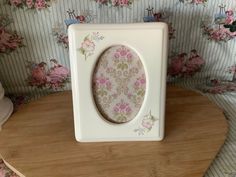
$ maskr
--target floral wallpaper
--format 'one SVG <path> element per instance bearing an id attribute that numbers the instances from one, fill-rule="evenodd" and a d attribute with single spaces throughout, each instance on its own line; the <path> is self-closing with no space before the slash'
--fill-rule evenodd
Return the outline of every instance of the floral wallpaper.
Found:
<path id="1" fill-rule="evenodd" d="M 13 31 L 8 28 L 8 27 L 13 21 L 8 15 L 4 15 L 0 14 L 0 55 L 7 54 L 16 50 L 16 49 L 24 46 L 23 41 L 23 37 L 19 36 L 16 31 Z"/>
<path id="2" fill-rule="evenodd" d="M 0 0 L 0 80 L 10 98 L 14 101 L 16 110 L 19 104 L 27 103 L 31 100 L 56 91 L 70 90 L 70 66 L 67 28 L 72 24 L 95 23 L 109 23 L 164 22 L 168 24 L 169 30 L 168 82 L 185 86 L 200 91 L 213 100 L 227 112 L 229 123 L 233 130 L 236 123 L 233 109 L 236 104 L 236 41 L 236 0 L 230 0 L 109 0 Z M 130 107 L 130 103 L 140 105 L 145 89 L 145 76 L 140 73 L 135 76 L 132 94 L 126 94 L 130 100 L 129 104 L 122 99 L 110 108 L 117 117 L 121 115 L 126 119 L 115 119 L 121 121 L 129 121 L 134 110 Z M 207 172 L 205 176 L 225 176 L 236 173 L 236 158 L 229 149 L 235 149 L 232 139 L 225 145 L 226 149 L 222 148 L 222 152 Z M 102 35 L 94 33 L 84 37 L 84 41 L 81 45 L 80 51 L 87 61 L 92 54 L 97 45 L 105 39 Z M 100 73 L 95 77 L 94 84 L 95 92 L 99 92 L 101 97 L 114 88 L 111 78 L 107 78 L 107 73 Z M 148 113 L 141 125 L 134 131 L 141 135 L 148 131 L 157 121 Z M 127 62 L 111 64 L 119 70 L 127 70 Z M 233 158 L 229 161 L 220 161 L 226 154 Z M 150 43 L 152 46 L 152 39 L 148 39 Z M 236 131 L 231 131 L 232 136 Z"/>

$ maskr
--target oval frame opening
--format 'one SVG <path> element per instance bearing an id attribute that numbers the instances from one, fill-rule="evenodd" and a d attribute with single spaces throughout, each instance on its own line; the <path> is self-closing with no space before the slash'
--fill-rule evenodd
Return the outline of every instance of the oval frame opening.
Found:
<path id="1" fill-rule="evenodd" d="M 98 57 L 95 65 L 92 72 L 92 77 L 91 82 L 93 99 L 98 112 L 101 116 L 105 120 L 115 124 L 122 124 L 127 123 L 133 120 L 137 115 L 140 111 L 144 102 L 145 97 L 147 88 L 146 80 L 147 76 L 144 66 L 141 59 L 136 51 L 125 45 L 120 44 L 116 44 L 109 47 L 104 50 Z"/>

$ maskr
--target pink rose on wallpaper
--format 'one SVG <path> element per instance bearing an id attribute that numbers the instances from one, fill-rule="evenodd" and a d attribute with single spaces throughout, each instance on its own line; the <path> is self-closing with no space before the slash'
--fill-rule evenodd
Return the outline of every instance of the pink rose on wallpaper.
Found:
<path id="1" fill-rule="evenodd" d="M 8 45 L 9 47 L 10 43 L 10 41 L 9 43 L 11 36 L 11 35 L 4 30 L 6 29 L 0 28 L 0 52 L 2 53 L 6 51 Z"/>
<path id="2" fill-rule="evenodd" d="M 28 8 L 32 8 L 34 5 L 34 4 L 33 0 L 26 0 L 26 4 Z"/>
<path id="3" fill-rule="evenodd" d="M 41 10 L 39 9 L 43 9 L 46 8 L 47 4 L 46 4 L 45 0 L 36 0 L 35 3 L 35 8 Z"/>
<path id="4" fill-rule="evenodd" d="M 218 42 L 222 42 L 220 41 L 226 42 L 236 37 L 236 32 L 231 32 L 228 26 L 230 26 L 235 20 L 234 11 L 231 9 L 221 12 L 223 7 L 224 9 L 225 7 L 221 5 L 220 7 L 219 5 L 220 11 L 220 13 L 216 13 L 214 18 L 214 22 L 213 22 L 207 18 L 204 19 L 206 20 L 203 20 L 201 25 L 203 32 L 204 35 L 207 35 L 209 40 L 212 40 Z"/>
<path id="5" fill-rule="evenodd" d="M 65 85 L 69 80 L 70 73 L 68 68 L 65 67 L 59 64 L 58 64 L 57 60 L 53 59 L 49 60 L 51 61 L 52 67 L 51 66 L 48 70 L 47 67 L 46 69 L 47 65 L 45 62 L 38 63 L 40 64 L 34 63 L 29 63 L 30 74 L 28 78 L 28 81 L 29 85 L 38 87 L 39 88 L 49 88 L 55 90 L 57 90 L 64 87 Z"/>
<path id="6" fill-rule="evenodd" d="M 178 55 L 173 57 L 171 60 L 171 62 L 168 68 L 168 75 L 173 76 L 171 77 L 179 76 L 183 77 L 184 76 L 192 76 L 201 70 L 205 63 L 205 62 L 202 57 L 200 57 L 195 49 L 194 49 L 192 50 L 191 51 L 190 56 L 187 60 L 187 54 L 185 53 L 178 54 Z"/>
<path id="7" fill-rule="evenodd" d="M 225 24 L 232 24 L 234 20 L 234 14 L 233 10 L 230 9 L 225 12 L 227 16 L 225 20 Z"/>
<path id="8" fill-rule="evenodd" d="M 226 81 L 215 79 L 210 79 L 205 86 L 203 85 L 199 86 L 199 87 L 202 91 L 206 93 L 217 94 L 222 94 L 226 92 L 235 92 L 236 90 L 236 82 L 232 81 Z"/>
<path id="9" fill-rule="evenodd" d="M 49 60 L 52 62 L 54 66 L 50 68 L 50 69 L 47 75 L 47 80 L 50 84 L 54 86 L 54 88 L 57 88 L 60 84 L 61 83 L 66 79 L 68 78 L 70 73 L 68 68 L 65 67 L 59 64 L 58 64 L 57 60 L 53 59 Z"/>
<path id="10" fill-rule="evenodd" d="M 169 66 L 168 70 L 168 74 L 172 76 L 176 76 L 181 74 L 184 68 L 185 62 L 185 58 L 187 55 L 186 53 L 182 53 L 176 56 L 172 59 L 171 60 L 170 66 Z"/>
<path id="11" fill-rule="evenodd" d="M 103 4 L 108 2 L 108 0 L 95 0 L 95 2 L 100 3 L 102 3 Z"/>
<path id="12" fill-rule="evenodd" d="M 196 5 L 203 4 L 207 3 L 208 0 L 178 0 L 183 3 L 196 4 Z"/>
<path id="13" fill-rule="evenodd" d="M 69 35 L 65 34 L 61 33 L 63 34 L 58 34 L 57 38 L 57 42 L 62 44 L 66 47 L 64 48 L 68 48 L 69 45 L 68 36 Z"/>
<path id="14" fill-rule="evenodd" d="M 12 6 L 17 8 L 32 9 L 40 10 L 50 7 L 50 3 L 54 0 L 6 0 L 8 4 Z"/>
<path id="15" fill-rule="evenodd" d="M 22 4 L 22 0 L 10 0 L 10 4 L 16 6 L 18 6 Z"/>
<path id="16" fill-rule="evenodd" d="M 227 29 L 222 27 L 223 28 L 215 29 L 207 29 L 208 35 L 209 35 L 209 39 L 217 41 L 227 41 L 235 37 L 236 36 L 236 32 L 231 32 Z"/>
<path id="17" fill-rule="evenodd" d="M 31 71 L 31 80 L 29 82 L 30 85 L 33 86 L 37 86 L 41 87 L 46 85 L 47 79 L 47 75 L 45 65 L 46 67 L 46 63 L 44 62 L 42 62 L 37 65 L 33 66 L 32 70 Z"/>
<path id="18" fill-rule="evenodd" d="M 22 47 L 23 45 L 23 41 L 22 43 L 23 38 L 19 36 L 15 33 L 10 32 L 8 31 L 4 28 L 0 27 L 0 53 L 9 53 L 13 51 L 19 47 Z"/>
<path id="19" fill-rule="evenodd" d="M 201 68 L 205 63 L 205 61 L 198 55 L 196 50 L 192 50 L 191 52 L 191 56 L 186 62 L 185 67 L 185 71 L 183 71 L 187 73 L 187 75 L 192 75 L 196 72 L 200 70 Z"/>
<path id="20" fill-rule="evenodd" d="M 110 5 L 116 7 L 125 7 L 130 6 L 133 2 L 133 0 L 94 0 L 95 2 L 101 5 Z"/>
<path id="21" fill-rule="evenodd" d="M 204 2 L 207 0 L 193 0 L 193 3 L 198 4 L 206 3 Z"/>
<path id="22" fill-rule="evenodd" d="M 115 5 L 122 6 L 127 6 L 129 4 L 129 0 L 113 0 L 113 4 Z"/>

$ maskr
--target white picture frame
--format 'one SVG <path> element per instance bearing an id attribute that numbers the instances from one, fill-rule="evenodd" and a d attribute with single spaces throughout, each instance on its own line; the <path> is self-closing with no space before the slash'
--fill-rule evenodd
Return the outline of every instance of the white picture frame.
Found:
<path id="1" fill-rule="evenodd" d="M 77 141 L 82 142 L 121 141 L 159 141 L 163 139 L 164 135 L 165 104 L 166 90 L 167 55 L 168 41 L 168 28 L 166 23 L 138 23 L 136 24 L 78 24 L 70 25 L 68 30 L 69 38 L 69 46 L 73 103 L 75 137 Z M 92 80 L 94 69 L 99 58 L 109 47 L 117 45 L 126 46 L 136 52 L 142 63 L 145 71 L 146 81 L 146 89 L 142 105 L 136 116 L 130 121 L 119 124 L 106 120 L 101 114 L 96 105 L 94 99 L 92 87 Z M 93 43 L 92 48 L 82 49 L 82 43 L 89 38 Z M 97 36 L 91 39 L 90 37 L 92 34 Z M 148 126 L 144 125 L 145 120 Z"/>

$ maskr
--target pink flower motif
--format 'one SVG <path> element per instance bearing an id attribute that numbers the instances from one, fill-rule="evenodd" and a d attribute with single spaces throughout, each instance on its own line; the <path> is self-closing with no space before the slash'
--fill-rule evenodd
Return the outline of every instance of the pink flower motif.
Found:
<path id="1" fill-rule="evenodd" d="M 46 63 L 42 62 L 32 68 L 31 73 L 31 78 L 29 82 L 31 86 L 35 85 L 39 86 L 40 85 L 45 85 L 47 80 L 45 67 Z"/>
<path id="2" fill-rule="evenodd" d="M 114 106 L 113 110 L 115 114 L 119 114 L 130 115 L 132 113 L 132 109 L 130 108 L 129 103 L 124 102 L 124 100 L 120 100 L 122 101 L 118 103 Z"/>
<path id="3" fill-rule="evenodd" d="M 192 75 L 201 69 L 201 68 L 205 63 L 205 61 L 198 55 L 196 50 L 192 50 L 191 52 L 191 56 L 186 62 L 185 67 L 186 65 L 186 71 L 185 69 L 186 74 L 191 75 Z"/>
<path id="4" fill-rule="evenodd" d="M 223 26 L 219 28 L 220 27 L 214 27 L 216 28 L 211 27 L 207 27 L 203 25 L 203 30 L 205 35 L 206 34 L 208 35 L 210 40 L 221 41 L 225 41 L 225 42 L 232 39 L 236 37 L 236 32 L 230 32 L 228 28 L 223 27 Z"/>
<path id="5" fill-rule="evenodd" d="M 216 86 L 208 90 L 209 93 L 216 94 L 221 94 L 225 92 L 226 92 L 226 90 L 225 86 Z"/>
<path id="6" fill-rule="evenodd" d="M 35 3 L 35 5 L 34 5 L 36 9 L 40 10 L 46 8 L 47 8 L 47 4 L 45 0 L 36 0 Z"/>
<path id="7" fill-rule="evenodd" d="M 26 4 L 28 8 L 32 8 L 34 5 L 34 4 L 33 0 L 26 0 Z"/>
<path id="8" fill-rule="evenodd" d="M 0 52 L 2 53 L 6 51 L 8 45 L 9 47 L 10 44 L 11 35 L 10 34 L 6 32 L 4 28 L 0 28 Z"/>
<path id="9" fill-rule="evenodd" d="M 198 4 L 202 4 L 206 2 L 206 0 L 193 0 L 193 3 Z"/>
<path id="10" fill-rule="evenodd" d="M 57 60 L 53 59 L 49 60 L 52 62 L 54 66 L 52 67 L 47 71 L 46 70 L 46 63 L 42 62 L 38 64 L 31 64 L 31 73 L 29 77 L 29 81 L 28 81 L 31 86 L 35 86 L 39 88 L 46 87 L 53 89 L 55 89 L 62 88 L 67 81 L 70 74 L 69 73 L 69 69 L 59 64 L 58 64 Z"/>
<path id="11" fill-rule="evenodd" d="M 227 18 L 226 16 L 225 24 L 232 24 L 234 20 L 234 14 L 233 10 L 229 9 L 231 10 L 227 10 L 226 12 Z"/>
<path id="12" fill-rule="evenodd" d="M 102 4 L 105 4 L 109 1 L 107 0 L 95 0 L 95 2 Z"/>
<path id="13" fill-rule="evenodd" d="M 168 69 L 168 74 L 172 76 L 191 76 L 200 70 L 205 63 L 205 61 L 198 55 L 196 50 L 195 49 L 191 51 L 190 58 L 186 61 L 185 57 L 188 55 L 186 53 L 182 53 L 178 55 L 171 60 L 171 63 Z"/>
<path id="14" fill-rule="evenodd" d="M 95 89 L 104 88 L 108 90 L 111 90 L 112 88 L 112 84 L 109 79 L 109 78 L 103 76 L 103 74 L 99 75 L 101 76 L 95 78 L 93 82 L 95 87 Z"/>
<path id="15" fill-rule="evenodd" d="M 153 120 L 149 118 L 146 118 L 142 120 L 142 126 L 150 130 L 150 128 L 151 130 L 154 124 L 154 121 Z"/>
<path id="16" fill-rule="evenodd" d="M 133 56 L 132 53 L 128 53 L 127 56 L 128 61 L 132 61 Z"/>
<path id="17" fill-rule="evenodd" d="M 130 52 L 128 48 L 124 46 L 120 47 L 118 50 L 117 48 L 117 52 L 121 55 L 119 56 L 124 57 Z"/>
<path id="18" fill-rule="evenodd" d="M 18 6 L 22 4 L 23 3 L 22 0 L 10 0 L 10 4 L 14 6 Z"/>
<path id="19" fill-rule="evenodd" d="M 120 5 L 118 6 L 127 6 L 129 4 L 129 0 L 119 0 L 118 4 Z"/>
<path id="20" fill-rule="evenodd" d="M 119 53 L 116 52 L 114 55 L 115 58 L 119 58 L 120 57 Z"/>
<path id="21" fill-rule="evenodd" d="M 134 84 L 134 87 L 136 90 L 142 88 L 140 89 L 144 89 L 146 86 L 146 78 L 144 74 L 141 74 L 143 75 L 136 79 L 136 80 Z"/>
<path id="22" fill-rule="evenodd" d="M 187 55 L 186 53 L 182 53 L 178 55 L 171 60 L 170 67 L 168 69 L 168 74 L 172 76 L 176 76 L 180 74 L 182 74 L 183 68 L 184 70 L 185 58 Z"/>
<path id="23" fill-rule="evenodd" d="M 58 64 L 57 60 L 53 59 L 49 60 L 54 64 L 54 66 L 50 68 L 50 69 L 47 75 L 48 77 L 48 81 L 53 84 L 57 84 L 62 83 L 68 78 L 70 71 L 69 73 L 69 69 L 59 64 Z"/>
<path id="24" fill-rule="evenodd" d="M 2 169 L 0 165 L 0 177 L 5 177 L 5 173 L 3 169 Z"/>
<path id="25" fill-rule="evenodd" d="M 105 4 L 106 5 L 111 4 L 113 6 L 122 7 L 127 6 L 133 3 L 132 2 L 131 0 L 108 0 L 110 1 L 106 0 L 96 0 L 94 1 L 100 4 Z"/>
<path id="26" fill-rule="evenodd" d="M 236 73 L 236 65 L 234 66 L 232 66 L 228 68 L 228 72 L 231 73 Z"/>
<path id="27" fill-rule="evenodd" d="M 91 52 L 95 50 L 95 46 L 94 42 L 88 39 L 87 39 L 83 41 L 82 45 L 82 49 L 86 50 L 84 51 L 87 52 Z"/>
<path id="28" fill-rule="evenodd" d="M 20 37 L 15 33 L 13 33 L 13 34 L 7 31 L 5 30 L 7 29 L 1 28 L 0 29 L 0 53 L 3 53 L 10 52 L 14 50 L 18 47 L 21 47 L 22 45 L 22 39 L 24 39 Z"/>

